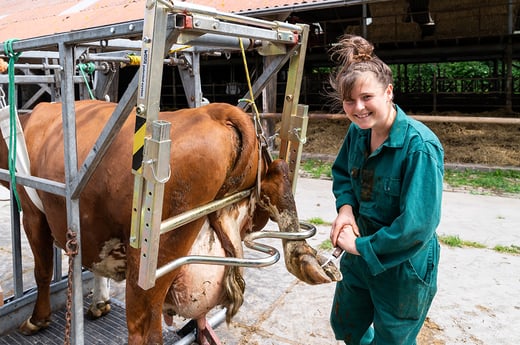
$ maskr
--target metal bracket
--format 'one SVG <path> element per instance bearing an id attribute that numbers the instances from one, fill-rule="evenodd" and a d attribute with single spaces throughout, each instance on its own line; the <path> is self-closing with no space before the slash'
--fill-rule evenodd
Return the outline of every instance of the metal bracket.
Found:
<path id="1" fill-rule="evenodd" d="M 300 164 L 303 147 L 307 139 L 306 137 L 308 121 L 308 106 L 299 104 L 297 108 L 296 114 L 291 117 L 289 136 L 289 140 L 288 144 L 290 148 L 288 152 L 288 162 L 290 174 L 292 177 L 292 183 L 293 193 L 295 193 L 298 173 Z"/>
<path id="2" fill-rule="evenodd" d="M 289 137 L 293 128 L 293 117 L 298 113 L 307 112 L 299 109 L 298 101 L 300 94 L 302 77 L 304 73 L 304 62 L 305 58 L 309 27 L 307 26 L 302 26 L 302 31 L 301 38 L 302 40 L 300 49 L 292 56 L 289 64 L 288 77 L 282 113 L 282 118 L 280 130 L 280 158 L 286 160 L 291 168 L 290 173 L 290 178 L 293 183 L 293 192 L 295 192 L 298 170 L 301 154 L 301 148 L 295 148 L 290 146 L 296 142 Z M 301 128 L 300 137 L 304 137 L 306 133 L 306 126 Z M 302 143 L 298 139 L 298 146 Z M 291 149 L 293 153 L 289 153 Z"/>
<path id="3" fill-rule="evenodd" d="M 164 195 L 164 184 L 169 180 L 170 174 L 170 168 L 169 164 L 171 141 L 169 138 L 170 132 L 170 123 L 165 121 L 158 120 L 153 122 L 152 138 L 146 140 L 146 147 L 145 157 L 149 157 L 143 163 L 143 176 L 145 180 L 145 189 L 142 213 L 142 220 L 140 225 L 141 235 L 141 252 L 139 276 L 138 284 L 143 287 L 153 286 L 155 282 L 154 274 L 157 267 L 160 233 L 160 227 L 162 219 L 162 207 Z"/>
<path id="4" fill-rule="evenodd" d="M 134 189 L 131 226 L 130 245 L 135 248 L 140 248 L 144 222 L 141 217 L 148 206 L 162 205 L 162 198 L 154 203 L 154 199 L 146 198 L 145 188 L 152 190 L 153 179 L 145 183 L 143 173 L 143 162 L 156 161 L 158 157 L 151 156 L 157 151 L 144 147 L 151 142 L 144 139 L 150 137 L 154 121 L 158 120 L 161 83 L 153 81 L 162 80 L 163 65 L 166 43 L 167 14 L 166 7 L 159 2 L 149 0 L 146 4 L 143 32 L 137 101 L 136 114 L 137 112 L 134 136 L 133 157 Z M 160 216 L 158 224 L 154 222 L 153 226 L 157 227 L 157 234 L 160 223 Z M 158 212 L 162 212 L 162 207 L 158 207 Z M 155 217 L 157 211 L 152 211 Z M 145 151 L 149 156 L 144 156 Z M 160 137 L 155 139 L 159 141 Z"/>

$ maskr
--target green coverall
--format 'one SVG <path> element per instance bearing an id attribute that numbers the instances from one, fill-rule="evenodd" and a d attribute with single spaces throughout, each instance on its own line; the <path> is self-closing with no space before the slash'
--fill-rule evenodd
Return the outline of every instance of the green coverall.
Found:
<path id="1" fill-rule="evenodd" d="M 352 205 L 361 236 L 355 240 L 360 256 L 344 253 L 339 264 L 344 279 L 337 283 L 331 314 L 331 324 L 337 340 L 343 340 L 347 344 L 414 345 L 437 289 L 437 273 L 440 248 L 435 231 L 440 221 L 444 167 L 444 154 L 442 146 L 435 134 L 423 124 L 407 116 L 397 105 L 397 114 L 386 141 L 370 155 L 370 129 L 362 130 L 356 124 L 351 125 L 332 168 L 333 186 L 337 209 L 346 204 Z"/>

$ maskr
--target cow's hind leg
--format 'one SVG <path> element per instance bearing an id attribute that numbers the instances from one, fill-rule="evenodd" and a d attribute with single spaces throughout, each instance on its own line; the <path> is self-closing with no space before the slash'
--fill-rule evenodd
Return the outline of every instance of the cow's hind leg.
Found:
<path id="1" fill-rule="evenodd" d="M 51 321 L 50 290 L 50 285 L 53 273 L 53 239 L 49 228 L 42 214 L 34 216 L 26 213 L 24 217 L 24 228 L 30 244 L 34 258 L 34 275 L 37 287 L 37 296 L 32 315 L 18 328 L 22 334 L 29 335 L 33 334 L 44 328 L 48 327 Z"/>
<path id="2" fill-rule="evenodd" d="M 94 286 L 92 298 L 92 302 L 87 312 L 87 317 L 91 319 L 96 319 L 102 316 L 107 314 L 111 310 L 110 301 L 110 294 L 109 279 L 98 275 L 99 274 L 94 273 Z"/>
<path id="3" fill-rule="evenodd" d="M 197 344 L 202 345 L 222 345 L 216 334 L 205 317 L 196 320 L 197 326 Z"/>

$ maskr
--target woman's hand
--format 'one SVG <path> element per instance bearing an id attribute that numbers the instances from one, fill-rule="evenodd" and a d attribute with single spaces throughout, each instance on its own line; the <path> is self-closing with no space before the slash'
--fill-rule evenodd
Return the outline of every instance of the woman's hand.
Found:
<path id="1" fill-rule="evenodd" d="M 355 239 L 360 236 L 359 229 L 357 225 L 350 205 L 343 205 L 340 209 L 336 218 L 332 225 L 330 237 L 333 246 L 339 247 L 352 254 L 359 255 L 355 243 Z"/>
<path id="2" fill-rule="evenodd" d="M 345 250 L 346 252 L 357 255 L 361 255 L 360 254 L 357 249 L 355 241 L 358 236 L 354 231 L 353 227 L 349 225 L 345 225 L 340 232 L 336 240 L 336 246 L 337 246 Z"/>

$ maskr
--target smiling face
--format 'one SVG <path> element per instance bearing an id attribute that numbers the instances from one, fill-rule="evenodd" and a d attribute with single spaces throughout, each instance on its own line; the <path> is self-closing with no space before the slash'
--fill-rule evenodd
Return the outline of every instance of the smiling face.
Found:
<path id="1" fill-rule="evenodd" d="M 349 97 L 343 100 L 343 108 L 348 118 L 362 129 L 373 129 L 374 131 L 383 133 L 389 130 L 393 122 L 394 117 L 393 110 L 393 88 L 392 84 L 384 85 L 379 81 L 373 73 L 368 71 L 359 74 Z"/>

